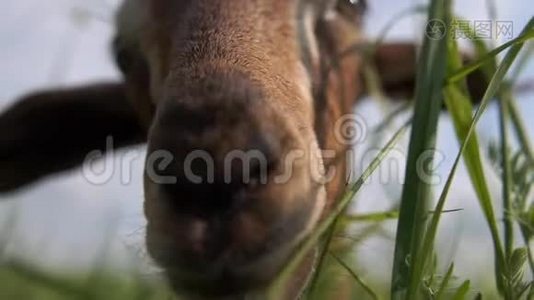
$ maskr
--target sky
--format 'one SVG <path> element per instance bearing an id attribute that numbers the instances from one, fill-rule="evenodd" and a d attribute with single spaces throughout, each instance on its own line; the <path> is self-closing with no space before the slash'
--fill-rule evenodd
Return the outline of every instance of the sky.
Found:
<path id="1" fill-rule="evenodd" d="M 52 268 L 65 267 L 74 268 L 88 266 L 103 256 L 103 250 L 110 258 L 110 264 L 118 267 L 150 265 L 143 251 L 143 224 L 142 206 L 143 194 L 141 179 L 143 160 L 134 163 L 132 181 L 126 185 L 120 183 L 120 177 L 117 173 L 110 182 L 99 186 L 88 183 L 78 170 L 48 178 L 18 193 L 2 197 L 0 204 L 0 224 L 15 215 L 16 223 L 13 240 L 7 249 L 9 253 Z M 109 50 L 109 42 L 113 32 L 113 14 L 118 2 L 114 0 L 85 1 L 81 0 L 3 0 L 4 9 L 0 12 L 0 111 L 8 107 L 18 97 L 32 90 L 52 87 L 76 85 L 97 81 L 118 80 L 120 77 L 112 62 Z M 446 215 L 440 235 L 440 245 L 445 263 L 455 260 L 461 273 L 470 277 L 486 272 L 490 257 L 481 254 L 477 249 L 490 249 L 489 236 L 464 169 L 460 169 L 447 208 L 464 208 L 462 212 Z M 358 270 L 371 276 L 384 277 L 391 262 L 393 242 L 390 238 L 376 238 L 363 244 L 356 255 L 369 263 L 358 266 Z M 359 212 L 372 211 L 389 208 L 402 189 L 401 183 L 391 183 L 385 186 L 375 179 L 358 197 L 354 210 Z M 387 22 L 397 13 L 424 1 L 396 1 L 374 0 L 369 3 L 370 8 L 365 28 L 370 37 L 376 36 Z M 498 20 L 513 21 L 515 37 L 534 13 L 534 8 L 529 0 L 498 1 Z M 438 168 L 441 174 L 447 174 L 458 150 L 450 120 L 444 115 L 438 135 L 438 148 L 443 153 L 444 161 Z M 388 35 L 388 40 L 420 40 L 422 19 L 411 17 L 399 21 Z M 469 20 L 487 20 L 485 1 L 481 0 L 457 1 L 457 13 Z M 479 131 L 483 141 L 489 141 L 498 131 L 496 109 L 492 106 L 479 125 Z M 356 108 L 357 113 L 365 117 L 370 128 L 381 120 L 376 105 L 365 103 Z M 534 93 L 520 95 L 520 105 L 527 119 L 534 113 Z M 534 77 L 534 65 L 531 59 L 521 80 L 530 82 Z M 488 169 L 488 177 L 495 195 L 499 194 L 500 184 Z M 144 148 L 139 147 L 119 152 L 119 154 L 133 151 L 142 157 Z M 534 122 L 529 122 L 528 128 L 534 135 Z M 118 167 L 121 160 L 117 158 L 114 162 Z M 105 251 L 104 244 L 112 246 Z M 368 145 L 360 145 L 364 150 Z M 391 231 L 384 236 L 392 236 Z M 400 148 L 398 155 L 403 156 Z"/>

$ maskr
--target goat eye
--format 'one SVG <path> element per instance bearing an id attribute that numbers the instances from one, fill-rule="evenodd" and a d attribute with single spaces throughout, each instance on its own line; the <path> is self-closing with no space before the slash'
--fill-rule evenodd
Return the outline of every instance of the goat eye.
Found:
<path id="1" fill-rule="evenodd" d="M 115 59 L 117 64 L 119 68 L 123 73 L 127 73 L 131 65 L 131 61 L 130 57 L 127 52 L 127 51 L 122 50 L 115 53 Z"/>
<path id="2" fill-rule="evenodd" d="M 116 64 L 123 73 L 127 73 L 132 63 L 132 59 L 130 54 L 129 51 L 122 46 L 119 38 L 116 38 L 113 42 L 113 52 Z"/>
<path id="3" fill-rule="evenodd" d="M 352 6 L 356 8 L 365 10 L 367 8 L 367 4 L 366 0 L 346 0 L 343 2 L 347 2 Z"/>
<path id="4" fill-rule="evenodd" d="M 363 15 L 367 8 L 367 1 L 365 0 L 339 0 L 337 6 L 338 11 L 344 16 L 350 19 L 356 20 L 360 20 L 361 16 Z"/>

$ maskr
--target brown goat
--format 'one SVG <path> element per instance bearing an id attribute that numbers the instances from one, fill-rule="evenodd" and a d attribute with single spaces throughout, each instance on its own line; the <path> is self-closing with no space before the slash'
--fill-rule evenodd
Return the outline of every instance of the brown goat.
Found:
<path id="1" fill-rule="evenodd" d="M 276 276 L 295 248 L 328 211 L 345 188 L 347 164 L 345 153 L 350 145 L 336 138 L 335 122 L 351 112 L 355 103 L 366 92 L 360 73 L 364 57 L 355 45 L 365 45 L 360 29 L 366 1 L 324 0 L 125 0 L 118 15 L 114 53 L 125 78 L 124 82 L 99 84 L 75 89 L 43 92 L 25 97 L 0 116 L 0 192 L 11 191 L 51 173 L 80 165 L 90 150 L 105 149 L 106 137 L 112 136 L 116 145 L 121 147 L 141 143 L 149 144 L 145 177 L 145 213 L 148 221 L 146 241 L 149 253 L 164 270 L 172 286 L 178 293 L 191 298 L 235 298 L 262 289 Z M 408 44 L 382 45 L 370 58 L 380 72 L 385 90 L 391 95 L 411 97 L 415 71 L 415 46 Z M 312 255 L 294 277 L 288 299 L 297 297 L 312 270 L 314 261 Z M 326 149 L 334 154 L 326 157 L 317 154 Z M 326 181 L 326 173 L 335 174 Z"/>

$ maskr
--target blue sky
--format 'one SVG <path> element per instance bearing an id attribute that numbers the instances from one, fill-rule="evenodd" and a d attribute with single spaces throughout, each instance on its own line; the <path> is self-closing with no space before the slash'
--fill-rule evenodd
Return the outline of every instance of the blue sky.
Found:
<path id="1" fill-rule="evenodd" d="M 84 266 L 97 260 L 103 241 L 110 241 L 112 246 L 110 252 L 116 265 L 145 261 L 136 252 L 142 249 L 142 229 L 144 222 L 141 209 L 143 194 L 141 183 L 142 160 L 134 165 L 133 182 L 127 186 L 121 185 L 119 176 L 115 176 L 111 182 L 103 186 L 94 186 L 85 181 L 78 170 L 43 181 L 18 194 L 8 196 L 9 201 L 0 203 L 0 220 L 7 215 L 17 214 L 16 238 L 9 251 L 48 266 Z M 4 0 L 4 8 L 0 14 L 0 110 L 6 107 L 18 96 L 34 89 L 119 78 L 110 58 L 108 42 L 113 32 L 112 17 L 117 1 L 54 0 Z M 463 168 L 456 181 L 448 206 L 452 208 L 465 208 L 463 212 L 445 218 L 441 237 L 445 260 L 453 259 L 459 253 L 456 260 L 467 277 L 485 270 L 472 267 L 487 265 L 490 258 L 473 250 L 490 246 L 489 238 Z M 392 241 L 376 239 L 366 243 L 358 254 L 371 264 L 359 266 L 362 272 L 367 271 L 376 276 L 383 276 L 390 263 Z M 423 1 L 398 1 L 372 0 L 366 26 L 370 36 L 376 35 L 387 21 L 396 13 Z M 392 185 L 384 189 L 379 183 L 367 186 L 355 206 L 358 211 L 369 211 L 386 208 L 391 204 L 391 196 L 400 193 L 401 185 Z M 534 13 L 534 8 L 529 0 L 498 1 L 499 20 L 513 20 L 516 35 Z M 440 125 L 438 147 L 445 155 L 445 161 L 439 168 L 443 173 L 448 171 L 458 149 L 450 123 L 445 116 Z M 387 37 L 392 40 L 419 40 L 422 21 L 416 18 L 408 18 L 399 22 Z M 484 0 L 458 1 L 456 12 L 470 20 L 488 20 Z M 482 138 L 488 139 L 497 132 L 495 111 L 492 107 L 479 126 Z M 534 93 L 521 95 L 521 107 L 527 119 L 534 113 Z M 368 117 L 371 124 L 379 121 L 376 107 L 367 104 L 358 108 L 358 112 Z M 531 60 L 522 79 L 531 81 L 534 77 L 534 65 Z M 496 195 L 500 189 L 497 179 L 488 175 Z M 529 129 L 534 133 L 534 122 L 528 122 Z M 143 148 L 135 149 L 142 152 Z"/>

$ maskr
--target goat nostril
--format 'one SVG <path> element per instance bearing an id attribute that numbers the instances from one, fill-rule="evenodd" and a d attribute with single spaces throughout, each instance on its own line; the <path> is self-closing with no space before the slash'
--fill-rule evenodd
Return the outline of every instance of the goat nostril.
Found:
<path id="1" fill-rule="evenodd" d="M 191 221 L 188 235 L 191 245 L 191 249 L 197 253 L 205 253 L 207 249 L 207 242 L 209 238 L 209 227 L 207 222 L 199 219 Z"/>
<path id="2" fill-rule="evenodd" d="M 193 216 L 196 218 L 205 218 L 217 215 L 223 214 L 233 209 L 235 202 L 235 192 L 230 186 L 223 184 L 198 184 L 179 182 L 177 184 L 165 185 L 160 186 L 160 196 L 162 200 L 170 204 L 171 209 L 179 213 L 190 217 Z M 204 226 L 195 225 L 197 232 L 201 232 L 200 228 Z"/>
<path id="3" fill-rule="evenodd" d="M 252 147 L 244 148 L 253 149 L 229 152 L 226 156 L 213 155 L 214 159 L 207 161 L 198 158 L 188 164 L 181 154 L 177 159 L 162 172 L 167 176 L 172 176 L 177 179 L 171 184 L 155 184 L 162 200 L 170 204 L 172 209 L 176 212 L 195 215 L 201 215 L 226 214 L 252 204 L 260 192 L 267 187 L 279 163 L 279 145 L 270 141 L 256 138 Z M 206 153 L 225 153 L 225 151 L 206 151 Z"/>

